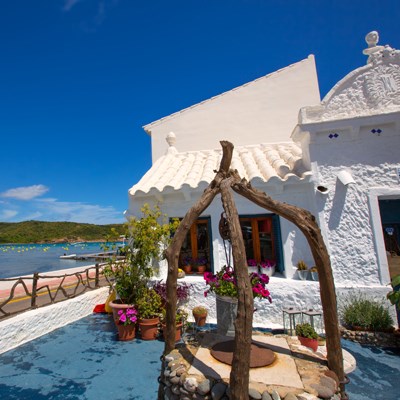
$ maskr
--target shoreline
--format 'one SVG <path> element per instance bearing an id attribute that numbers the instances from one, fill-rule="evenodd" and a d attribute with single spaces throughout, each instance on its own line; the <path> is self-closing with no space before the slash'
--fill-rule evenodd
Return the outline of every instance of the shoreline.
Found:
<path id="1" fill-rule="evenodd" d="M 29 242 L 19 243 L 0 243 L 0 246 L 12 246 L 23 245 L 27 245 L 58 244 L 70 244 L 68 245 L 75 244 L 76 242 L 89 243 L 106 243 L 108 242 L 104 239 L 100 239 L 82 240 L 77 239 L 77 240 L 72 242 L 65 239 L 54 239 L 51 241 Z M 115 243 L 119 242 L 120 241 L 115 241 Z M 114 241 L 111 242 L 114 243 Z"/>

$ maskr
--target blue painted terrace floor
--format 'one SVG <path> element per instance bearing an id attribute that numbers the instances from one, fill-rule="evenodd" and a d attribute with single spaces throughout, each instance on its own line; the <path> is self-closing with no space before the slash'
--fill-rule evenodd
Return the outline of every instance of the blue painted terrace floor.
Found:
<path id="1" fill-rule="evenodd" d="M 141 400 L 156 400 L 158 387 L 157 379 L 160 371 L 160 359 L 164 346 L 163 341 L 142 341 L 136 338 L 134 343 L 117 341 L 115 328 L 110 316 L 97 314 L 89 316 L 11 351 L 0 355 L 0 399 L 9 400 L 122 400 L 130 399 Z M 346 388 L 351 400 L 397 400 L 399 396 L 398 378 L 400 374 L 400 351 L 363 346 L 347 341 L 342 341 L 343 347 L 357 359 L 357 369 L 349 375 L 351 382 Z"/>
<path id="2" fill-rule="evenodd" d="M 164 348 L 164 341 L 142 341 L 135 338 L 135 343 L 117 341 L 115 326 L 110 316 L 97 314 L 87 317 L 8 352 L 0 355 L 0 399 L 37 400 L 93 400 L 156 399 L 158 387 L 157 379 L 160 372 L 160 357 Z"/>

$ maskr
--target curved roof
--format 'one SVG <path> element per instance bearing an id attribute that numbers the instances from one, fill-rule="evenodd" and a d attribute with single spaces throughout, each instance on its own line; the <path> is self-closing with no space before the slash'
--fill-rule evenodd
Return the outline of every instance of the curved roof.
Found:
<path id="1" fill-rule="evenodd" d="M 222 156 L 222 150 L 208 150 L 183 152 L 179 153 L 174 146 L 170 146 L 166 154 L 157 160 L 140 181 L 129 190 L 129 195 L 165 194 L 181 190 L 205 189 L 214 178 Z M 306 170 L 302 161 L 302 149 L 292 142 L 285 143 L 252 145 L 236 147 L 233 153 L 231 168 L 237 170 L 241 177 L 245 178 L 253 184 L 261 183 L 276 184 L 281 182 L 296 183 L 303 180 L 308 180 L 311 175 L 311 171 Z"/>

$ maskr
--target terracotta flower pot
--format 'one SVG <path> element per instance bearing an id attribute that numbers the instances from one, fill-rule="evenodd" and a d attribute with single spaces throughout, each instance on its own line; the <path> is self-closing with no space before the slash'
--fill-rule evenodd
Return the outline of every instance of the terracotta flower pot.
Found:
<path id="1" fill-rule="evenodd" d="M 175 340 L 176 342 L 180 340 L 181 339 L 182 327 L 183 325 L 184 324 L 180 323 L 176 325 L 175 338 Z M 166 326 L 167 325 L 163 324 L 162 325 L 163 332 L 165 332 L 166 328 Z M 164 336 L 165 338 L 165 335 Z"/>
<path id="2" fill-rule="evenodd" d="M 206 265 L 200 265 L 196 267 L 198 268 L 197 269 L 198 273 L 202 273 L 201 274 L 205 272 L 206 270 Z"/>
<path id="3" fill-rule="evenodd" d="M 119 300 L 109 301 L 109 306 L 111 307 L 113 314 L 113 319 L 116 325 L 120 324 L 119 323 L 119 319 L 118 312 L 120 310 L 125 310 L 125 311 L 129 308 L 135 307 L 133 305 L 129 304 L 119 303 Z"/>
<path id="4" fill-rule="evenodd" d="M 124 324 L 117 324 L 118 334 L 118 339 L 121 341 L 129 341 L 134 339 L 135 338 L 136 324 L 122 325 Z"/>
<path id="5" fill-rule="evenodd" d="M 201 314 L 194 312 L 193 313 L 193 317 L 194 315 L 195 322 L 197 326 L 204 326 L 206 322 L 207 314 Z"/>
<path id="6" fill-rule="evenodd" d="M 190 274 L 192 270 L 192 266 L 190 265 L 185 265 L 181 268 L 185 271 L 184 272 L 189 274 L 189 272 Z"/>
<path id="7" fill-rule="evenodd" d="M 139 325 L 141 333 L 141 338 L 144 340 L 155 340 L 157 336 L 158 331 L 159 317 L 155 317 L 157 318 L 145 319 L 139 319 Z"/>
<path id="8" fill-rule="evenodd" d="M 299 336 L 297 337 L 302 345 L 312 349 L 314 351 L 316 351 L 318 348 L 318 340 L 316 339 L 312 339 Z"/>

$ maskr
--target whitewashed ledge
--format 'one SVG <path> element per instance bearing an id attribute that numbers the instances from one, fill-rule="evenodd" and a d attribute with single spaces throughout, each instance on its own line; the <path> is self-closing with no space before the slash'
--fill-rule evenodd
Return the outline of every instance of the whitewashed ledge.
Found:
<path id="1" fill-rule="evenodd" d="M 285 278 L 278 275 L 271 278 L 267 288 L 271 292 L 272 304 L 267 300 L 255 299 L 254 305 L 256 309 L 253 319 L 253 326 L 262 328 L 279 329 L 283 328 L 283 308 L 291 307 L 303 310 L 311 309 L 322 311 L 322 306 L 320 298 L 320 293 L 319 282 L 306 280 L 306 281 Z M 202 305 L 208 309 L 207 323 L 216 323 L 216 301 L 213 293 L 204 298 L 204 292 L 207 288 L 203 277 L 194 275 L 187 275 L 186 277 L 178 280 L 178 284 L 185 282 L 191 285 L 189 301 L 181 305 L 189 311 L 189 320 L 193 321 L 191 310 L 194 306 Z M 337 285 L 336 290 L 337 298 L 339 304 L 350 292 L 361 293 L 366 293 L 369 297 L 373 297 L 379 299 L 385 299 L 389 288 L 382 286 L 370 286 L 353 284 L 353 286 Z M 388 308 L 396 322 L 394 307 Z"/>
<path id="2" fill-rule="evenodd" d="M 108 286 L 85 293 L 74 298 L 51 305 L 22 313 L 0 322 L 0 354 L 10 350 L 66 325 L 87 316 L 91 314 L 95 305 L 105 303 L 108 296 L 109 290 Z"/>

